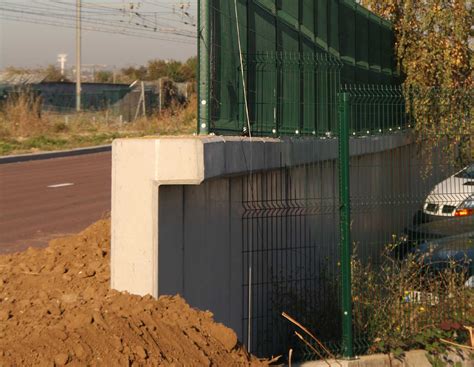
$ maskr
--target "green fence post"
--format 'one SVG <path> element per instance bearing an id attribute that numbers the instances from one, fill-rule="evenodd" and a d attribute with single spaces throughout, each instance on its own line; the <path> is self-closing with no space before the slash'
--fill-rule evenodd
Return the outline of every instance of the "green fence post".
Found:
<path id="1" fill-rule="evenodd" d="M 342 301 L 342 338 L 343 356 L 346 358 L 354 358 L 353 345 L 352 312 L 351 279 L 351 256 L 352 254 L 350 232 L 350 195 L 349 162 L 350 158 L 349 145 L 349 123 L 350 93 L 339 93 L 339 124 L 338 128 L 339 136 L 339 180 L 340 202 L 340 239 L 341 259 Z"/>
<path id="2" fill-rule="evenodd" d="M 211 0 L 198 0 L 198 120 L 197 132 L 201 135 L 205 135 L 209 133 L 210 113 L 210 91 L 211 87 L 210 82 L 210 58 L 211 42 L 210 13 L 210 8 L 209 4 Z"/>

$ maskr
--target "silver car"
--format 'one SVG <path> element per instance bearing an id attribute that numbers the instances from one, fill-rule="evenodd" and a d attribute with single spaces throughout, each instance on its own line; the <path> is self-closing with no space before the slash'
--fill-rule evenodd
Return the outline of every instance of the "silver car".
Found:
<path id="1" fill-rule="evenodd" d="M 423 206 L 423 213 L 430 216 L 447 217 L 461 217 L 474 215 L 474 163 L 473 163 L 436 185 L 427 197 Z"/>

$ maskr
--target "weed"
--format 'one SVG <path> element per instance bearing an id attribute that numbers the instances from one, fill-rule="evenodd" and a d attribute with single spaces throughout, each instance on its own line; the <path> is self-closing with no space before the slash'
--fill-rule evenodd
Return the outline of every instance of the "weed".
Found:
<path id="1" fill-rule="evenodd" d="M 454 262 L 447 263 L 443 269 L 435 272 L 425 260 L 425 255 L 410 254 L 401 261 L 393 257 L 393 249 L 390 245 L 383 254 L 381 263 L 376 267 L 372 261 L 365 263 L 355 255 L 352 260 L 353 274 L 353 295 L 355 331 L 358 338 L 367 341 L 369 353 L 391 352 L 398 356 L 402 355 L 405 350 L 420 348 L 427 350 L 433 358 L 442 355 L 448 347 L 439 340 L 443 339 L 466 343 L 468 334 L 461 326 L 469 323 L 469 312 L 472 308 L 472 291 L 465 286 L 466 273 Z"/>

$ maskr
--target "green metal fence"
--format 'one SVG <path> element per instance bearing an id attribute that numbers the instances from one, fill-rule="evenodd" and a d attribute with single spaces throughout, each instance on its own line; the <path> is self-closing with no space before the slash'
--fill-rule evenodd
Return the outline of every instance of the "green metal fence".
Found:
<path id="1" fill-rule="evenodd" d="M 351 175 L 340 176 L 350 181 L 350 199 L 341 199 L 341 208 L 350 203 L 350 218 L 341 215 L 341 227 L 350 225 L 350 246 L 352 274 L 350 284 L 351 294 L 346 293 L 346 301 L 353 303 L 352 347 L 355 354 L 369 353 L 382 342 L 402 347 L 408 340 L 412 341 L 430 329 L 440 330 L 442 324 L 447 322 L 468 322 L 474 293 L 466 288 L 465 283 L 474 273 L 474 110 L 474 93 L 473 89 L 453 90 L 426 89 L 409 92 L 403 99 L 410 101 L 409 114 L 401 107 L 398 88 L 380 91 L 360 94 L 360 89 L 344 93 L 348 101 L 342 109 L 342 117 L 348 115 L 348 121 L 355 115 L 363 121 L 372 115 L 359 112 L 375 109 L 383 122 L 395 120 L 400 127 L 413 126 L 412 130 L 396 134 L 384 134 L 379 136 L 380 153 L 376 161 L 366 155 L 366 146 L 356 143 L 369 138 L 353 137 L 350 163 L 345 163 L 348 153 L 339 153 L 339 163 L 347 167 Z M 342 267 L 348 266 L 348 260 L 341 257 Z M 342 130 L 339 139 L 343 140 Z"/>
<path id="2" fill-rule="evenodd" d="M 393 60 L 393 34 L 389 25 L 350 0 L 299 1 L 245 0 L 229 1 L 201 0 L 199 4 L 199 133 L 280 137 L 287 149 L 271 159 L 280 160 L 280 169 L 255 173 L 249 165 L 249 175 L 243 178 L 242 226 L 243 250 L 243 342 L 252 353 L 263 356 L 286 354 L 292 348 L 296 358 L 350 357 L 377 350 L 378 344 L 393 336 L 402 343 L 449 319 L 463 320 L 473 296 L 463 284 L 474 272 L 474 158 L 473 90 L 448 90 L 403 91 Z M 296 337 L 297 326 L 281 316 L 284 311 L 313 332 L 319 340 L 307 339 L 304 343 Z"/>
<path id="3" fill-rule="evenodd" d="M 374 134 L 389 133 L 406 129 L 412 126 L 412 117 L 407 113 L 406 102 L 410 97 L 403 90 L 401 86 L 373 85 L 346 85 L 341 88 L 341 93 L 347 93 L 350 97 L 349 133 L 352 135 L 367 135 Z"/>
<path id="4" fill-rule="evenodd" d="M 414 121 L 415 111 L 405 111 L 403 94 L 399 87 L 380 89 L 359 86 L 345 88 L 337 100 L 339 129 L 330 137 L 293 136 L 285 139 L 291 148 L 281 158 L 283 169 L 254 173 L 244 179 L 243 224 L 243 294 L 244 298 L 243 341 L 253 353 L 264 356 L 285 354 L 293 348 L 295 359 L 329 358 L 333 355 L 340 358 L 369 353 L 389 338 L 398 338 L 400 345 L 426 330 L 449 320 L 464 320 L 474 293 L 463 285 L 470 276 L 474 276 L 474 134 L 472 101 L 473 91 L 419 91 L 412 96 L 413 106 L 435 105 L 451 131 L 432 130 L 421 117 Z M 309 348 L 293 333 L 300 330 L 280 315 L 286 312 L 313 332 L 330 353 L 308 337 Z M 362 134 L 359 125 L 369 118 L 378 121 L 376 133 Z M 462 99 L 457 107 L 449 104 L 450 98 Z M 385 126 L 401 126 L 392 132 Z M 416 122 L 413 129 L 402 128 Z M 442 121 L 438 119 L 438 129 L 442 128 Z"/>
<path id="5" fill-rule="evenodd" d="M 250 122 L 257 134 L 276 134 L 291 135 L 303 132 L 310 134 L 321 129 L 335 130 L 336 120 L 329 115 L 326 122 L 321 120 L 325 113 L 315 110 L 323 101 L 310 94 L 327 87 L 322 80 L 318 86 L 309 74 L 309 59 L 321 61 L 322 53 L 340 62 L 338 80 L 344 84 L 398 84 L 400 79 L 394 60 L 394 38 L 390 23 L 379 18 L 351 0 L 324 0 L 315 2 L 311 0 L 233 0 L 224 2 L 215 0 L 200 0 L 199 5 L 199 131 L 204 134 L 208 132 L 242 134 L 246 125 L 243 84 L 248 90 L 248 104 L 254 113 L 250 116 Z M 271 101 L 287 101 L 306 106 L 294 116 L 292 109 L 283 109 L 281 113 L 271 111 Z M 307 121 L 317 115 L 319 126 L 315 129 L 308 129 Z M 313 67 L 319 68 L 318 74 L 324 75 L 324 69 L 316 62 Z M 244 81 L 241 68 L 245 64 Z M 328 73 L 328 80 L 333 74 L 332 68 Z M 262 102 L 266 107 L 261 111 Z"/>
<path id="6" fill-rule="evenodd" d="M 410 123 L 406 116 L 405 97 L 401 87 L 386 85 L 354 85 L 341 83 L 341 72 L 344 68 L 343 62 L 327 53 L 310 54 L 291 52 L 266 52 L 252 55 L 245 54 L 242 65 L 244 73 L 248 79 L 246 86 L 246 102 L 243 97 L 243 87 L 236 86 L 236 96 L 241 95 L 241 99 L 230 100 L 216 104 L 212 107 L 209 128 L 210 132 L 226 135 L 239 133 L 244 135 L 248 134 L 246 108 L 248 108 L 251 134 L 255 136 L 329 136 L 337 131 L 337 100 L 339 92 L 347 92 L 351 94 L 351 100 L 354 107 L 350 117 L 350 132 L 354 135 L 362 135 L 391 132 L 407 128 Z M 239 65 L 235 70 L 235 78 L 238 79 L 242 69 Z"/>
<path id="7" fill-rule="evenodd" d="M 251 55 L 246 55 L 244 66 L 245 72 L 249 79 L 247 96 L 252 135 L 274 136 L 287 135 L 324 135 L 328 132 L 334 130 L 337 112 L 337 94 L 340 83 L 340 70 L 343 64 L 336 59 L 325 54 L 300 54 L 292 52 L 281 52 L 277 53 L 266 53 Z M 219 129 L 216 124 L 215 132 L 232 133 L 232 130 Z M 237 128 L 242 131 L 247 127 L 243 119 Z M 245 106 L 242 101 L 238 110 L 243 111 Z"/>

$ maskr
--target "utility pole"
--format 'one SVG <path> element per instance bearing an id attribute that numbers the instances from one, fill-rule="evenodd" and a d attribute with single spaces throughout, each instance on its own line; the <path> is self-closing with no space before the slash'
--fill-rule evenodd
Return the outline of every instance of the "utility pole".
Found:
<path id="1" fill-rule="evenodd" d="M 81 0 L 76 0 L 76 111 L 79 112 L 81 111 Z"/>

